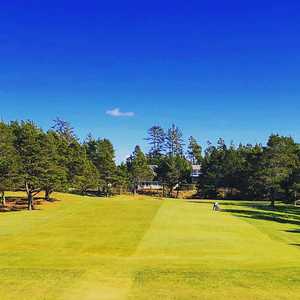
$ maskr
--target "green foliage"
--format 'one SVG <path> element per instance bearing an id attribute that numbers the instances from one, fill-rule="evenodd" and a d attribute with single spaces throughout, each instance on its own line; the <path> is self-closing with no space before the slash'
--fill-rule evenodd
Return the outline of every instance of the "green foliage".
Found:
<path id="1" fill-rule="evenodd" d="M 183 148 L 184 144 L 183 139 L 183 135 L 179 127 L 177 127 L 174 123 L 168 130 L 165 138 L 166 144 L 167 153 L 172 156 L 177 155 L 182 155 L 183 153 Z"/>
<path id="2" fill-rule="evenodd" d="M 188 149 L 187 154 L 188 159 L 190 160 L 192 164 L 201 164 L 202 162 L 202 148 L 195 138 L 191 136 L 189 139 Z"/>
<path id="3" fill-rule="evenodd" d="M 159 180 L 165 184 L 168 188 L 170 197 L 172 195 L 172 191 L 176 186 L 178 192 L 181 184 L 186 183 L 189 179 L 191 172 L 191 166 L 189 162 L 183 157 L 179 155 L 174 156 L 166 156 L 162 158 L 156 170 Z"/>
<path id="4" fill-rule="evenodd" d="M 103 192 L 107 195 L 109 194 L 110 187 L 115 183 L 116 179 L 116 167 L 114 159 L 115 159 L 115 155 L 113 146 L 108 139 L 101 139 L 95 140 L 90 136 L 84 145 L 86 149 L 89 158 L 96 168 L 98 175 L 98 188 L 101 188 Z"/>
<path id="5" fill-rule="evenodd" d="M 210 144 L 206 150 L 202 165 L 202 174 L 199 181 L 199 191 L 202 196 L 209 198 L 220 196 L 220 191 L 225 192 L 225 197 L 231 197 L 235 195 L 240 198 L 265 199 L 269 199 L 274 207 L 275 200 L 280 198 L 287 200 L 295 199 L 298 191 L 300 187 L 299 182 L 299 145 L 290 137 L 275 135 L 271 135 L 266 146 L 257 145 L 253 146 L 249 145 L 236 147 L 232 144 L 228 147 L 222 139 L 219 139 L 217 147 Z"/>
<path id="6" fill-rule="evenodd" d="M 50 201 L 50 195 L 55 191 L 66 191 L 68 187 L 68 171 L 67 167 L 64 163 L 64 159 L 60 152 L 61 147 L 60 146 L 61 142 L 58 134 L 50 130 L 44 138 L 44 146 L 46 151 L 47 167 L 46 165 L 47 171 L 42 180 L 42 188 L 45 192 L 45 198 Z"/>
<path id="7" fill-rule="evenodd" d="M 12 190 L 16 188 L 20 183 L 19 170 L 20 164 L 20 160 L 18 154 L 15 149 L 14 144 L 14 138 L 13 133 L 9 125 L 8 125 L 0 121 L 0 189 L 1 195 L 2 205 L 5 206 L 5 194 L 4 194 L 6 190 Z"/>
<path id="8" fill-rule="evenodd" d="M 152 162 L 156 163 L 163 154 L 163 153 L 165 149 L 165 143 L 166 135 L 163 128 L 158 125 L 156 125 L 151 127 L 148 131 L 148 136 L 146 139 L 151 147 L 148 156 L 152 161 Z"/>
<path id="9" fill-rule="evenodd" d="M 74 175 L 73 184 L 75 185 L 73 185 L 75 189 L 80 191 L 81 194 L 86 194 L 89 189 L 94 189 L 98 187 L 98 181 L 97 179 L 99 175 L 97 170 L 93 163 L 88 159 L 87 155 L 82 154 L 81 161 L 80 171 Z"/>
<path id="10" fill-rule="evenodd" d="M 198 184 L 199 195 L 206 198 L 241 198 L 270 200 L 272 205 L 279 199 L 291 202 L 299 198 L 300 188 L 300 147 L 291 137 L 271 135 L 266 146 L 258 145 L 242 145 L 236 146 L 232 143 L 228 146 L 221 137 L 215 146 L 209 143 L 202 158 L 202 149 L 194 137 L 189 137 L 188 149 L 184 150 L 184 143 L 181 130 L 173 124 L 166 134 L 160 126 L 154 126 L 149 129 L 147 140 L 151 147 L 147 157 L 137 145 L 132 155 L 127 159 L 126 163 L 116 166 L 114 147 L 108 139 L 95 139 L 90 136 L 84 143 L 80 142 L 69 123 L 57 118 L 51 130 L 45 132 L 31 121 L 14 122 L 7 124 L 0 122 L 0 193 L 4 204 L 5 199 L 4 191 L 9 189 L 14 190 L 21 189 L 26 190 L 28 198 L 28 208 L 33 209 L 33 197 L 40 191 L 45 190 L 45 198 L 49 200 L 53 191 L 79 191 L 85 194 L 89 192 L 99 192 L 110 195 L 113 188 L 119 188 L 124 191 L 133 188 L 135 192 L 140 182 L 157 180 L 167 187 L 170 196 L 175 188 L 178 192 L 183 183 L 191 183 L 191 164 L 201 164 L 201 173 Z"/>
<path id="11" fill-rule="evenodd" d="M 130 186 L 130 175 L 126 164 L 122 163 L 120 165 L 116 167 L 116 173 L 115 180 L 115 184 L 121 188 L 121 189 L 128 190 Z"/>
<path id="12" fill-rule="evenodd" d="M 298 146 L 291 137 L 287 137 L 276 135 L 271 135 L 268 141 L 267 146 L 264 150 L 262 157 L 261 164 L 261 168 L 258 174 L 266 194 L 271 201 L 271 205 L 274 206 L 274 201 L 280 197 L 284 190 L 283 189 L 284 186 L 298 167 L 299 163 L 298 150 Z"/>
<path id="13" fill-rule="evenodd" d="M 154 175 L 151 169 L 148 165 L 147 159 L 139 146 L 136 146 L 132 155 L 128 158 L 126 163 L 131 181 L 135 188 L 136 190 L 136 185 L 137 185 L 142 181 L 152 180 L 154 176 Z"/>
<path id="14" fill-rule="evenodd" d="M 47 149 L 44 144 L 46 138 L 45 133 L 32 122 L 30 121 L 15 122 L 11 124 L 15 139 L 14 144 L 20 158 L 21 163 L 20 174 L 24 183 L 24 188 L 26 189 L 28 196 L 28 208 L 30 211 L 33 207 L 33 196 L 41 190 L 43 186 L 43 180 L 47 174 L 49 163 L 49 158 L 47 154 Z"/>

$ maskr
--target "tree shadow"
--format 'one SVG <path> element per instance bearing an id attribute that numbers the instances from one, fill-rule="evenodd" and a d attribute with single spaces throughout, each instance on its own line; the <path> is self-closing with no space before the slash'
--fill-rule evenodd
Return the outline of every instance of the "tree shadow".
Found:
<path id="1" fill-rule="evenodd" d="M 4 206 L 0 206 L 0 213 L 12 212 L 16 212 L 23 211 L 28 209 L 28 203 L 27 198 L 20 196 L 6 196 L 5 199 L 6 205 Z M 33 202 L 34 206 L 33 210 L 41 210 L 40 207 L 43 203 L 45 201 L 43 197 L 34 197 Z M 53 202 L 58 200 L 55 199 Z"/>
<path id="2" fill-rule="evenodd" d="M 236 216 L 246 218 L 271 221 L 275 222 L 290 224 L 300 226 L 300 216 L 295 209 L 289 207 L 271 208 L 264 205 L 248 205 L 250 204 L 240 205 L 237 206 L 246 206 L 253 209 L 250 209 L 228 208 L 222 209 L 222 211 L 231 213 Z"/>
<path id="3" fill-rule="evenodd" d="M 300 233 L 300 229 L 294 229 L 290 230 L 285 230 L 285 232 L 294 233 Z"/>

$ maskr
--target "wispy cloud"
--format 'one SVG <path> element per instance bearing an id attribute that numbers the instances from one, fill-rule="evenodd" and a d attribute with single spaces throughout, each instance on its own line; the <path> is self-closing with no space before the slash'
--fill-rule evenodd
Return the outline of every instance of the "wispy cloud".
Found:
<path id="1" fill-rule="evenodd" d="M 111 116 L 114 117 L 132 117 L 136 114 L 133 112 L 122 112 L 119 108 L 115 108 L 111 110 L 108 110 L 107 109 L 106 114 Z"/>

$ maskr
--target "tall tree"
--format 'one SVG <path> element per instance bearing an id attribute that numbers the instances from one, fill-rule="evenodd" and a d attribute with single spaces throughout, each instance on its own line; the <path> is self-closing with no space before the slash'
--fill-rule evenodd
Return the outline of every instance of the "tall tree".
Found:
<path id="1" fill-rule="evenodd" d="M 128 171 L 127 165 L 123 163 L 122 163 L 116 167 L 116 184 L 120 189 L 120 191 L 126 190 L 127 191 L 129 189 L 130 185 L 130 175 Z"/>
<path id="2" fill-rule="evenodd" d="M 169 196 L 171 196 L 175 187 L 177 190 L 177 197 L 182 184 L 188 182 L 191 172 L 191 165 L 185 158 L 180 155 L 174 156 L 166 156 L 162 158 L 156 170 L 159 179 L 162 183 L 167 185 L 168 189 Z"/>
<path id="3" fill-rule="evenodd" d="M 184 144 L 183 139 L 183 135 L 181 131 L 178 127 L 173 124 L 168 130 L 167 133 L 165 140 L 166 140 L 166 148 L 168 152 L 168 154 L 172 156 L 179 155 L 183 155 L 183 148 Z"/>
<path id="4" fill-rule="evenodd" d="M 156 161 L 160 158 L 163 153 L 165 149 L 165 141 L 166 135 L 162 127 L 158 125 L 156 125 L 151 127 L 148 131 L 148 136 L 146 139 L 151 147 L 148 155 L 151 160 Z"/>
<path id="5" fill-rule="evenodd" d="M 142 181 L 152 180 L 154 175 L 151 169 L 148 165 L 147 160 L 144 154 L 139 146 L 136 146 L 133 153 L 127 160 L 127 166 L 131 179 L 131 181 L 134 187 L 134 193 L 136 193 L 138 184 Z"/>
<path id="6" fill-rule="evenodd" d="M 270 199 L 272 207 L 275 207 L 275 201 L 283 192 L 283 188 L 284 184 L 288 179 L 297 165 L 298 161 L 298 146 L 291 137 L 282 136 L 276 135 L 271 135 L 268 141 L 267 146 L 264 150 L 261 163 L 261 169 L 259 175 L 261 181 L 264 187 L 267 197 Z"/>
<path id="7" fill-rule="evenodd" d="M 53 126 L 50 128 L 59 134 L 60 136 L 66 140 L 68 144 L 72 143 L 75 140 L 77 140 L 77 138 L 74 132 L 74 129 L 69 122 L 63 120 L 57 117 L 53 122 L 54 122 Z"/>
<path id="8" fill-rule="evenodd" d="M 192 164 L 201 164 L 202 160 L 202 149 L 200 145 L 195 138 L 191 136 L 189 139 L 188 149 L 187 154 L 188 158 Z"/>
<path id="9" fill-rule="evenodd" d="M 43 183 L 43 179 L 47 173 L 48 163 L 49 163 L 45 145 L 44 143 L 45 139 L 45 133 L 32 122 L 31 121 L 21 122 L 22 123 L 14 122 L 11 125 L 15 136 L 14 145 L 20 157 L 21 164 L 21 168 L 20 173 L 23 179 L 25 189 L 27 194 L 28 206 L 28 210 L 32 210 L 34 208 L 33 203 L 33 197 L 37 194 L 42 190 Z"/>
<path id="10" fill-rule="evenodd" d="M 57 191 L 66 191 L 68 187 L 68 171 L 67 166 L 64 162 L 64 158 L 60 156 L 63 154 L 60 151 L 61 147 L 61 141 L 58 134 L 53 131 L 48 131 L 44 138 L 45 155 L 47 160 L 47 171 L 42 179 L 42 188 L 45 192 L 45 199 L 49 201 L 52 193 L 56 190 Z"/>
<path id="11" fill-rule="evenodd" d="M 94 189 L 98 187 L 98 179 L 99 177 L 98 172 L 96 168 L 85 153 L 85 151 L 83 151 L 80 155 L 80 168 L 79 168 L 74 176 L 73 182 L 73 186 L 77 191 L 78 189 L 81 194 L 85 194 L 87 193 L 89 189 Z"/>
<path id="12" fill-rule="evenodd" d="M 6 206 L 5 195 L 5 191 L 8 190 L 14 189 L 19 182 L 19 157 L 14 147 L 13 140 L 14 142 L 13 134 L 11 129 L 8 125 L 3 122 L 0 122 L 0 187 L 1 201 L 3 206 Z"/>
<path id="13" fill-rule="evenodd" d="M 198 192 L 202 196 L 206 198 L 213 198 L 217 197 L 219 188 L 222 187 L 222 184 L 224 176 L 224 165 L 223 163 L 226 151 L 226 146 L 223 140 L 219 139 L 218 145 L 215 146 L 208 142 L 208 147 L 206 148 L 204 157 L 202 163 L 201 174 L 199 180 Z"/>
<path id="14" fill-rule="evenodd" d="M 108 197 L 111 187 L 115 181 L 116 174 L 115 155 L 114 149 L 112 143 L 107 139 L 101 139 L 95 140 L 90 136 L 85 143 L 85 148 L 86 146 L 88 156 L 95 166 L 98 171 L 99 179 L 98 184 L 99 182 L 99 188 L 101 188 Z"/>

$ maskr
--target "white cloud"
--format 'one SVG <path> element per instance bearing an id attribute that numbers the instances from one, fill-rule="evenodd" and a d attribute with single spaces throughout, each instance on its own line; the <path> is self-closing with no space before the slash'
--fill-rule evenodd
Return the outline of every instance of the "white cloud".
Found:
<path id="1" fill-rule="evenodd" d="M 109 115 L 113 117 L 133 117 L 135 115 L 134 112 L 122 112 L 119 108 L 115 108 L 111 110 L 107 110 L 106 113 L 108 115 Z"/>

